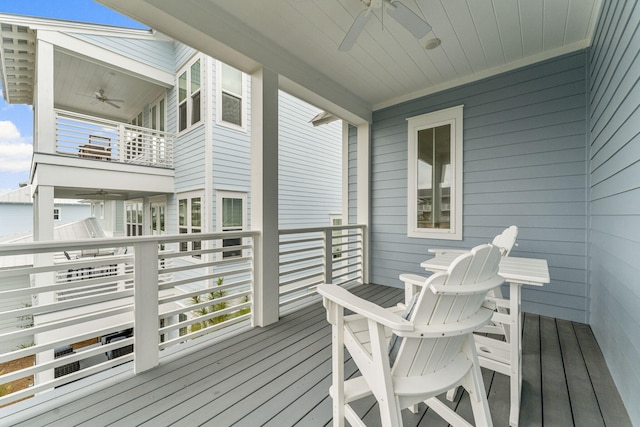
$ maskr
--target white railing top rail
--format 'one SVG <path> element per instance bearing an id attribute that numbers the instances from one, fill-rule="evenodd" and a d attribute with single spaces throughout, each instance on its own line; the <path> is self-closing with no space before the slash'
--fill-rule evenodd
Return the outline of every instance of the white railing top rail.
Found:
<path id="1" fill-rule="evenodd" d="M 315 227 L 297 228 L 287 228 L 279 229 L 279 235 L 293 234 L 306 233 L 318 232 L 322 232 L 326 230 L 345 230 L 359 228 L 365 228 L 366 226 L 362 224 L 352 224 L 348 225 L 324 226 Z"/>
<path id="2" fill-rule="evenodd" d="M 118 238 L 96 238 L 84 240 L 52 241 L 43 241 L 23 243 L 0 244 L 0 256 L 4 256 L 39 253 L 46 253 L 87 249 L 102 248 L 125 247 L 132 246 L 137 243 L 146 243 L 150 242 L 167 243 L 176 243 L 184 241 L 197 240 L 208 240 L 225 239 L 241 237 L 251 237 L 260 235 L 260 231 L 226 231 L 228 232 L 208 233 L 167 235 L 157 236 L 126 237 Z"/>

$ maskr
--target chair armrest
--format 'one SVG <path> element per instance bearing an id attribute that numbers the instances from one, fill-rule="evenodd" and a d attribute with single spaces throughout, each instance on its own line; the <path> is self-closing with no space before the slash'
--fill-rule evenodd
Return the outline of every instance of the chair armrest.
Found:
<path id="1" fill-rule="evenodd" d="M 420 286 L 424 286 L 427 279 L 426 277 L 414 274 L 400 274 L 399 279 L 405 283 L 405 285 L 409 284 L 410 285 Z"/>
<path id="2" fill-rule="evenodd" d="M 438 338 L 456 336 L 462 335 L 474 332 L 489 323 L 493 315 L 494 311 L 488 308 L 481 307 L 475 314 L 461 321 L 453 323 L 443 324 L 424 325 L 416 324 L 414 331 L 402 331 L 394 332 L 397 336 L 412 338 Z"/>
<path id="3" fill-rule="evenodd" d="M 325 284 L 317 286 L 317 292 L 322 295 L 325 301 L 330 301 L 342 307 L 350 310 L 365 317 L 390 328 L 396 331 L 410 331 L 414 328 L 412 323 L 404 319 L 398 315 L 369 301 L 363 299 L 355 295 L 340 287 L 334 285 Z"/>
<path id="4" fill-rule="evenodd" d="M 431 283 L 429 287 L 434 294 L 447 295 L 471 295 L 485 293 L 504 283 L 504 277 L 497 275 L 496 276 L 486 281 L 468 285 L 451 285 Z"/>

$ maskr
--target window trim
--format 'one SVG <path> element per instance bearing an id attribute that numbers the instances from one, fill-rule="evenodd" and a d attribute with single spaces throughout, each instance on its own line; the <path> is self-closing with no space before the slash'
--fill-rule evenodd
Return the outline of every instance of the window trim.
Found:
<path id="1" fill-rule="evenodd" d="M 204 77 L 204 65 L 205 63 L 203 55 L 195 55 L 180 68 L 176 74 L 176 129 L 178 135 L 184 134 L 197 127 L 203 125 L 204 109 L 203 91 Z M 199 61 L 200 63 L 200 82 L 198 90 L 191 92 L 191 84 L 192 80 L 191 69 L 194 64 Z M 192 123 L 193 105 L 194 94 L 199 94 L 200 104 L 200 115 L 198 121 Z M 182 102 L 180 100 L 180 76 L 186 73 L 186 99 Z M 185 128 L 180 131 L 180 108 L 183 103 L 186 103 L 186 117 L 187 123 Z"/>
<path id="2" fill-rule="evenodd" d="M 216 193 L 216 231 L 221 232 L 228 231 L 223 228 L 223 198 L 238 199 L 242 199 L 242 226 L 241 230 L 243 231 L 247 229 L 247 201 L 248 197 L 246 192 L 223 190 L 218 190 Z M 245 244 L 244 239 L 241 239 L 241 244 Z M 244 249 L 240 256 L 245 256 Z M 221 253 L 220 258 L 224 258 L 223 253 Z M 223 238 L 222 243 L 225 242 Z"/>
<path id="3" fill-rule="evenodd" d="M 218 125 L 245 132 L 247 131 L 247 75 L 241 71 L 242 78 L 241 85 L 242 83 L 241 104 L 241 126 L 222 120 L 222 96 L 223 92 L 222 83 L 222 70 L 223 62 L 216 60 L 216 124 Z M 237 94 L 230 93 L 234 96 L 237 96 Z"/>
<path id="4" fill-rule="evenodd" d="M 59 207 L 54 207 L 53 212 L 53 217 L 54 221 L 58 221 L 61 220 L 61 208 Z"/>
<path id="5" fill-rule="evenodd" d="M 176 196 L 177 230 L 178 234 L 197 234 L 192 232 L 193 228 L 199 229 L 200 234 L 206 232 L 205 215 L 204 211 L 206 204 L 203 190 L 197 190 L 195 191 L 191 191 L 179 193 Z M 192 217 L 192 213 L 191 209 L 192 205 L 191 199 L 200 198 L 200 226 L 193 226 L 191 223 Z M 187 219 L 187 225 L 180 225 L 180 212 L 179 208 L 181 200 L 187 200 L 187 209 L 185 218 Z M 202 249 L 202 241 L 198 241 L 191 240 L 186 242 L 187 246 L 187 251 L 198 250 L 193 248 L 193 243 L 200 242 L 200 249 Z M 182 243 L 178 243 L 177 250 L 179 252 L 186 252 L 182 250 Z M 201 255 L 193 255 L 192 257 L 196 260 L 201 260 Z M 186 228 L 188 233 L 180 233 L 181 228 Z"/>
<path id="6" fill-rule="evenodd" d="M 408 159 L 407 214 L 407 237 L 451 240 L 462 240 L 463 218 L 463 196 L 462 192 L 463 170 L 463 105 L 449 108 L 413 117 L 407 119 L 408 125 Z M 418 131 L 448 124 L 451 125 L 451 138 L 452 180 L 450 200 L 450 229 L 417 228 L 417 135 Z"/>
<path id="7" fill-rule="evenodd" d="M 124 210 L 125 236 L 130 237 L 140 236 L 145 235 L 144 212 L 144 204 L 143 199 L 132 199 L 130 200 L 126 200 L 124 204 Z M 133 213 L 136 215 L 135 220 L 131 221 L 129 219 L 129 211 L 133 212 L 131 217 L 133 219 Z M 131 234 L 130 231 L 135 229 L 135 234 Z"/>

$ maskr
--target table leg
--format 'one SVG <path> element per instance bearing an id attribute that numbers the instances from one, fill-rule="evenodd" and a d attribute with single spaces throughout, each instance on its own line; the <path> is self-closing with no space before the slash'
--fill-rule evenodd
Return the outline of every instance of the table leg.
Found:
<path id="1" fill-rule="evenodd" d="M 510 380 L 510 413 L 509 424 L 513 427 L 517 426 L 519 421 L 519 413 L 521 401 L 522 365 L 522 357 L 521 359 L 522 345 L 521 341 L 522 337 L 521 304 L 521 284 L 517 283 L 510 283 L 510 332 L 510 367 L 511 371 Z"/>

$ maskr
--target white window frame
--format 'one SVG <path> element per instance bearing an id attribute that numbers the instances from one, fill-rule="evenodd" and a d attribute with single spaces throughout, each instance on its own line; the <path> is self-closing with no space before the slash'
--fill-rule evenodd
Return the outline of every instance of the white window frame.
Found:
<path id="1" fill-rule="evenodd" d="M 203 88 L 204 82 L 204 66 L 205 62 L 202 55 L 196 55 L 187 62 L 179 71 L 176 76 L 176 110 L 177 114 L 176 117 L 178 134 L 182 134 L 188 132 L 192 129 L 203 124 L 204 110 L 204 92 Z M 191 92 L 191 83 L 192 81 L 191 68 L 198 60 L 200 63 L 200 84 L 198 90 Z M 196 94 L 199 95 L 200 103 L 200 117 L 198 121 L 192 121 L 193 107 L 193 99 Z M 182 103 L 180 100 L 180 77 L 186 72 L 186 98 Z M 183 102 L 186 103 L 186 119 L 187 121 L 185 129 L 180 130 L 180 108 Z"/>
<path id="2" fill-rule="evenodd" d="M 218 190 L 216 193 L 216 231 L 219 232 L 230 231 L 229 229 L 223 226 L 223 198 L 238 199 L 242 199 L 242 227 L 239 229 L 243 231 L 247 229 L 247 193 L 245 192 Z M 242 239 L 240 243 L 244 244 L 244 239 Z M 224 255 L 220 254 L 220 259 L 222 259 Z M 236 226 L 233 231 L 238 231 Z M 244 256 L 244 250 L 241 255 Z"/>
<path id="3" fill-rule="evenodd" d="M 205 202 L 204 191 L 200 190 L 177 194 L 176 200 L 177 204 L 176 208 L 178 227 L 178 234 L 197 234 L 192 232 L 195 229 L 200 230 L 196 233 L 206 233 L 205 220 Z M 192 217 L 192 200 L 200 197 L 200 226 L 195 226 L 191 223 Z M 187 205 L 186 218 L 187 222 L 184 226 L 180 224 L 180 200 L 187 200 Z M 202 249 L 202 241 L 192 241 L 194 240 L 186 242 L 186 251 Z M 179 252 L 184 252 L 184 243 L 179 243 L 177 248 Z M 201 255 L 193 255 L 193 258 L 198 259 L 202 259 Z M 196 242 L 200 242 L 200 247 L 193 247 Z M 181 232 L 186 228 L 186 233 Z"/>
<path id="4" fill-rule="evenodd" d="M 222 83 L 223 63 L 220 61 L 216 61 L 216 120 L 216 124 L 233 129 L 246 132 L 247 128 L 247 75 L 243 72 L 241 72 L 242 78 L 241 84 L 242 84 L 241 94 L 232 93 L 230 92 L 231 95 L 241 98 L 241 126 L 222 120 L 222 99 L 223 92 Z"/>
<path id="5" fill-rule="evenodd" d="M 408 125 L 408 164 L 407 231 L 408 237 L 451 240 L 462 240 L 463 197 L 462 192 L 463 170 L 463 105 L 413 117 L 407 119 Z M 444 125 L 451 124 L 451 179 L 452 177 L 450 200 L 450 229 L 417 228 L 418 160 L 418 131 Z"/>
<path id="6" fill-rule="evenodd" d="M 61 218 L 61 208 L 59 207 L 54 207 L 53 212 L 53 217 L 54 221 L 59 221 Z"/>
<path id="7" fill-rule="evenodd" d="M 100 202 L 99 205 L 99 219 L 104 219 L 105 217 L 105 202 Z"/>
<path id="8" fill-rule="evenodd" d="M 125 235 L 129 237 L 134 236 L 140 236 L 144 235 L 144 203 L 142 199 L 137 199 L 135 200 L 127 200 L 124 205 L 125 215 L 124 213 L 125 229 Z M 132 216 L 135 212 L 135 218 L 131 217 L 134 220 L 130 220 L 129 211 Z M 135 233 L 130 233 L 130 230 L 134 229 L 135 226 Z"/>

